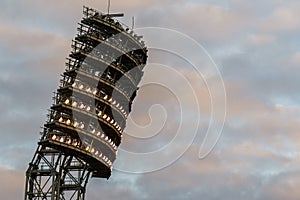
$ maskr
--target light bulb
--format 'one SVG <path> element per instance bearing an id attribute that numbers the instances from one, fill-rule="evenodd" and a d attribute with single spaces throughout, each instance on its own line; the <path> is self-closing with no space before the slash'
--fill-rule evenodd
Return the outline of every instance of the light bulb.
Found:
<path id="1" fill-rule="evenodd" d="M 90 106 L 88 106 L 86 110 L 89 111 L 90 111 Z"/>
<path id="2" fill-rule="evenodd" d="M 69 118 L 66 122 L 67 125 L 70 125 L 71 124 L 71 120 Z"/>
<path id="3" fill-rule="evenodd" d="M 109 95 L 105 95 L 104 100 L 107 100 L 108 96 Z"/>
<path id="4" fill-rule="evenodd" d="M 97 91 L 97 89 L 94 89 L 93 94 L 96 95 Z"/>
<path id="5" fill-rule="evenodd" d="M 69 98 L 68 100 L 67 98 L 64 103 L 67 104 L 71 103 L 70 102 Z"/>
<path id="6" fill-rule="evenodd" d="M 76 83 L 75 81 L 72 85 L 73 88 L 76 87 Z"/>
<path id="7" fill-rule="evenodd" d="M 62 136 L 60 139 L 60 142 L 64 142 L 64 138 Z"/>
<path id="8" fill-rule="evenodd" d="M 83 109 L 85 107 L 83 103 L 81 103 L 80 108 L 81 109 Z"/>
<path id="9" fill-rule="evenodd" d="M 78 126 L 78 122 L 74 122 L 73 126 L 76 128 Z"/>
<path id="10" fill-rule="evenodd" d="M 56 139 L 56 135 L 53 135 L 52 138 L 52 140 L 55 140 Z"/>
<path id="11" fill-rule="evenodd" d="M 83 129 L 84 128 L 84 124 L 81 124 L 80 128 Z"/>
<path id="12" fill-rule="evenodd" d="M 61 123 L 63 122 L 63 118 L 61 116 L 58 121 Z"/>
<path id="13" fill-rule="evenodd" d="M 74 107 L 78 106 L 77 105 L 77 102 L 73 102 L 72 105 Z"/>
<path id="14" fill-rule="evenodd" d="M 79 89 L 81 89 L 82 90 L 84 86 L 81 84 L 79 87 Z"/>

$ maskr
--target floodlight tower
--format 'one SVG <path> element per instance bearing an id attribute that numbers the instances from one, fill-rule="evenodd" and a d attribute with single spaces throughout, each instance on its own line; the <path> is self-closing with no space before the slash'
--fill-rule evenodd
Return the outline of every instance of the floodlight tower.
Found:
<path id="1" fill-rule="evenodd" d="M 123 16 L 123 14 L 104 14 L 87 7 L 83 7 L 83 17 L 78 27 L 78 32 L 72 43 L 72 50 L 66 62 L 66 69 L 62 76 L 61 84 L 53 98 L 54 102 L 51 107 L 33 158 L 26 172 L 25 200 L 57 200 L 61 199 L 80 200 L 85 199 L 86 186 L 90 177 L 103 178 L 109 178 L 112 170 L 112 165 L 116 158 L 117 149 L 121 142 L 122 134 L 126 124 L 126 119 L 131 110 L 131 106 L 136 94 L 147 58 L 147 49 L 142 38 L 114 18 Z"/>

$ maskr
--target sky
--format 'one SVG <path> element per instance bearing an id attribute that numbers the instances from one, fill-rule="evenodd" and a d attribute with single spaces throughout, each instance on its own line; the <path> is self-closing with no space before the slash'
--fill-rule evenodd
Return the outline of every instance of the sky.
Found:
<path id="1" fill-rule="evenodd" d="M 146 200 L 155 199 L 185 199 L 264 200 L 299 199 L 300 169 L 300 96 L 299 92 L 300 78 L 300 15 L 299 10 L 300 2 L 296 0 L 173 0 L 126 0 L 111 0 L 111 12 L 125 12 L 125 17 L 119 20 L 131 27 L 133 15 L 135 20 L 135 30 L 142 35 L 149 49 L 149 57 L 144 76 L 130 115 L 116 162 L 110 180 L 90 179 L 86 197 L 90 200 L 103 199 Z M 66 0 L 62 1 L 28 0 L 1 0 L 0 25 L 0 121 L 1 132 L 0 149 L 0 193 L 1 199 L 11 200 L 22 199 L 24 195 L 25 171 L 33 156 L 47 112 L 51 104 L 52 93 L 59 87 L 60 74 L 64 72 L 64 63 L 71 49 L 71 40 L 75 37 L 77 24 L 81 20 L 83 4 L 103 12 L 107 11 L 107 2 L 103 0 Z"/>

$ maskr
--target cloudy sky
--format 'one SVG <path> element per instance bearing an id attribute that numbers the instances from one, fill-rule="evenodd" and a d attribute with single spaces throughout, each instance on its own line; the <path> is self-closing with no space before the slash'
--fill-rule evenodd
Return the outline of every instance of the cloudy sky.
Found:
<path id="1" fill-rule="evenodd" d="M 300 82 L 300 16 L 299 12 L 300 2 L 296 0 L 155 0 L 112 0 L 111 12 L 124 12 L 125 16 L 121 21 L 130 26 L 132 17 L 135 16 L 135 29 L 144 35 L 144 39 L 149 47 L 149 62 L 145 69 L 145 75 L 133 107 L 115 168 L 109 180 L 90 180 L 86 199 L 95 200 L 102 194 L 104 199 L 185 199 L 222 199 L 226 200 L 243 199 L 275 199 L 299 200 L 300 170 L 300 102 L 299 86 Z M 64 71 L 64 62 L 70 51 L 71 39 L 75 37 L 77 24 L 82 16 L 82 6 L 87 5 L 106 12 L 106 0 L 66 0 L 62 1 L 28 0 L 1 0 L 0 25 L 0 121 L 1 132 L 0 149 L 0 193 L 1 199 L 14 200 L 24 198 L 25 171 L 34 153 L 42 126 L 46 118 L 47 110 L 51 104 L 52 93 L 59 85 L 60 74 Z"/>

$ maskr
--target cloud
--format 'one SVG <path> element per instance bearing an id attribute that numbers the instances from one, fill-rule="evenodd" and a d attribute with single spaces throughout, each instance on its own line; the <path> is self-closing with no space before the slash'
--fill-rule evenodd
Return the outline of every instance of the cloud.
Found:
<path id="1" fill-rule="evenodd" d="M 289 59 L 288 64 L 289 64 L 294 67 L 299 67 L 300 65 L 300 52 L 297 52 L 292 55 L 291 56 Z"/>
<path id="2" fill-rule="evenodd" d="M 286 7 L 282 6 L 275 9 L 274 10 L 269 17 L 266 18 L 261 25 L 261 27 L 263 30 L 274 31 L 288 31 L 296 29 L 298 29 L 300 26 L 299 14 L 295 8 L 296 7 Z"/>
<path id="3" fill-rule="evenodd" d="M 228 9 L 217 5 L 204 4 L 200 3 L 188 2 L 184 4 L 180 2 L 176 2 L 165 6 L 165 10 L 158 7 L 151 8 L 147 10 L 141 15 L 139 20 L 144 22 L 143 25 L 146 26 L 159 26 L 171 28 L 176 30 L 181 31 L 201 41 L 218 41 L 233 37 L 237 33 L 236 31 L 241 25 L 244 17 L 239 13 L 235 12 L 235 10 Z"/>
<path id="4" fill-rule="evenodd" d="M 228 115 L 224 130 L 217 145 L 208 157 L 202 160 L 198 160 L 199 149 L 209 122 L 209 116 L 211 109 L 209 94 L 203 79 L 185 63 L 176 58 L 158 51 L 152 54 L 149 60 L 162 62 L 184 76 L 194 88 L 202 116 L 199 130 L 194 142 L 181 158 L 167 168 L 151 173 L 135 175 L 114 171 L 110 181 L 93 179 L 89 184 L 87 198 L 98 199 L 100 195 L 105 199 L 150 199 L 199 199 L 199 195 L 205 199 L 296 199 L 300 196 L 297 189 L 299 176 L 299 140 L 300 119 L 299 70 L 300 58 L 298 41 L 299 17 L 295 1 L 240 1 L 236 0 L 222 1 L 143 1 L 131 0 L 129 1 L 112 1 L 111 12 L 125 12 L 126 17 L 120 20 L 131 25 L 131 16 L 135 16 L 137 27 L 146 26 L 160 26 L 174 29 L 190 35 L 205 46 L 219 65 L 226 86 Z M 1 48 L 0 89 L 0 111 L 1 140 L 0 173 L 2 178 L 0 193 L 4 199 L 19 199 L 23 197 L 24 189 L 24 173 L 35 149 L 39 134 L 39 127 L 44 123 L 46 114 L 51 102 L 51 94 L 58 86 L 59 74 L 63 72 L 65 59 L 69 53 L 71 40 L 75 34 L 77 24 L 82 15 L 82 4 L 86 4 L 106 12 L 106 1 L 83 1 L 44 2 L 35 0 L 23 1 L 12 1 L 4 0 L 0 17 Z M 161 87 L 141 87 L 131 114 L 137 124 L 143 126 L 148 125 L 152 120 L 154 127 L 134 133 L 138 136 L 150 136 L 164 116 L 164 111 L 159 107 L 149 110 L 150 106 L 156 103 L 163 105 L 168 115 L 167 122 L 160 134 L 143 141 L 125 136 L 121 147 L 138 152 L 144 152 L 157 149 L 171 140 L 178 127 L 178 103 L 171 92 Z M 180 98 L 184 99 L 188 113 L 182 121 L 187 128 L 183 134 L 190 134 L 191 128 L 195 123 L 194 116 L 196 111 L 192 105 L 192 95 L 180 85 L 180 77 L 165 71 L 155 71 L 153 65 L 149 65 L 145 72 L 145 80 L 167 80 L 178 89 Z M 207 62 L 201 62 L 203 56 L 186 47 L 185 52 L 199 60 L 198 65 L 207 67 Z M 162 154 L 155 161 L 162 162 L 167 154 Z M 186 142 L 183 140 L 176 143 L 174 147 L 179 147 Z M 132 161 L 123 158 L 125 164 Z M 146 162 L 137 164 L 146 167 Z M 161 42 L 166 38 L 156 38 Z"/>
<path id="5" fill-rule="evenodd" d="M 276 41 L 276 37 L 272 35 L 261 34 L 258 34 L 254 35 L 250 35 L 247 40 L 248 40 L 249 43 L 255 45 L 262 45 L 272 43 Z"/>
<path id="6" fill-rule="evenodd" d="M 0 174 L 2 178 L 2 180 L 6 180 L 0 182 L 0 188 L 1 198 L 3 198 L 9 200 L 22 199 L 24 194 L 24 190 L 25 186 L 24 187 L 25 179 L 24 172 L 6 168 L 0 168 Z"/>

